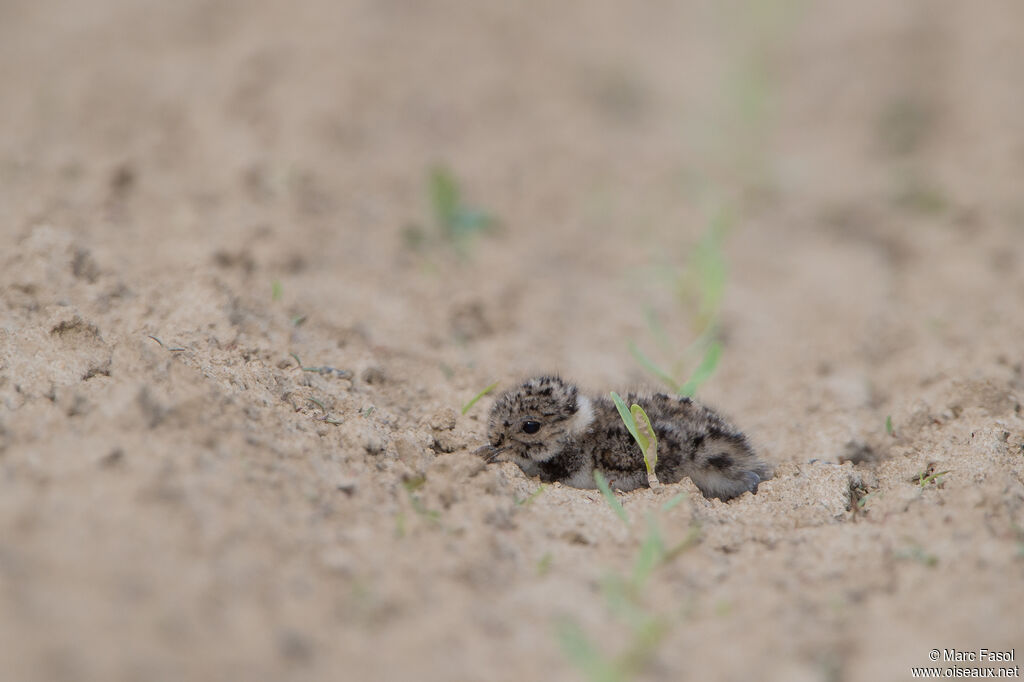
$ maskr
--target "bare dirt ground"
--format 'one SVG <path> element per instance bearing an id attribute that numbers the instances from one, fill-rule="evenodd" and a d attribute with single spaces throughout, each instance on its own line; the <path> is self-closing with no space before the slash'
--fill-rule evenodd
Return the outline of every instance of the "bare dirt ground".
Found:
<path id="1" fill-rule="evenodd" d="M 1011 649 L 1024 657 L 1024 373 L 1024 6 L 1016 2 L 635 3 L 365 2 L 5 2 L 0 3 L 0 672 L 2 680 L 571 680 L 576 679 L 907 680 L 933 649 Z M 627 351 L 631 340 L 654 352 L 645 309 L 654 309 L 681 350 L 694 335 L 692 319 L 660 272 L 683 269 L 716 209 L 731 210 L 721 365 L 699 394 L 743 426 L 777 472 L 758 492 L 727 503 L 704 500 L 690 483 L 619 495 L 631 524 L 622 523 L 598 492 L 540 485 L 509 464 L 487 467 L 471 451 L 481 444 L 490 397 L 462 416 L 458 409 L 487 384 L 555 370 L 596 392 L 655 386 Z M 435 226 L 426 192 L 431 167 L 450 167 L 466 200 L 500 219 L 500 229 L 455 248 Z M 650 532 L 644 517 L 655 518 L 666 546 L 691 541 L 625 590 Z M 668 512 L 661 506 L 679 490 L 690 493 Z"/>

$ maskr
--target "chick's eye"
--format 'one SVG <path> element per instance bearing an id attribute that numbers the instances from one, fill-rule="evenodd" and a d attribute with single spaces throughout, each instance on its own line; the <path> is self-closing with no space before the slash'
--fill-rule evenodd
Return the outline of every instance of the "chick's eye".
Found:
<path id="1" fill-rule="evenodd" d="M 522 429 L 524 433 L 530 434 L 534 434 L 539 431 L 541 426 L 540 422 L 532 420 L 527 420 L 522 423 Z"/>

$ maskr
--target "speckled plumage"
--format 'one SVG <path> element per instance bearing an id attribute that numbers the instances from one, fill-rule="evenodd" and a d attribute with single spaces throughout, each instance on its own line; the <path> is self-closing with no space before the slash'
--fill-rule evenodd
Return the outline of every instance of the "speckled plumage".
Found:
<path id="1" fill-rule="evenodd" d="M 533 378 L 498 397 L 489 415 L 488 444 L 477 451 L 489 461 L 514 461 L 527 475 L 582 488 L 595 488 L 594 470 L 601 471 L 613 488 L 625 491 L 649 485 L 642 455 L 610 398 L 583 395 L 575 385 L 552 376 Z M 661 483 L 675 483 L 688 475 L 705 496 L 727 500 L 747 492 L 757 493 L 758 484 L 771 476 L 770 467 L 756 455 L 744 434 L 711 409 L 687 398 L 659 394 L 647 395 L 631 393 L 623 397 L 627 404 L 639 403 L 648 414 L 659 440 L 657 474 Z"/>

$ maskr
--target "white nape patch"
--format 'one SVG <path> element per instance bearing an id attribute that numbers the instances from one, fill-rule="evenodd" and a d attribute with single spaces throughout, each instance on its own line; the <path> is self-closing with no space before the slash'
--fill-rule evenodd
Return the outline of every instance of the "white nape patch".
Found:
<path id="1" fill-rule="evenodd" d="M 569 427 L 569 433 L 575 436 L 580 435 L 586 431 L 593 422 L 594 418 L 594 414 L 592 402 L 588 397 L 580 395 L 577 399 L 577 403 L 578 409 Z"/>

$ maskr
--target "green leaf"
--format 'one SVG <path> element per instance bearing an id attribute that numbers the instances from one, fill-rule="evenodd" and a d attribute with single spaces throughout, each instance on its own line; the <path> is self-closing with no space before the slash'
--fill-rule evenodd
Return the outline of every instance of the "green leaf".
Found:
<path id="1" fill-rule="evenodd" d="M 635 435 L 643 453 L 648 475 L 654 474 L 657 463 L 658 455 L 657 449 L 658 445 L 657 436 L 649 418 L 641 406 L 637 404 L 633 404 L 630 411 L 637 429 Z"/>
<path id="2" fill-rule="evenodd" d="M 451 226 L 455 234 L 460 237 L 487 230 L 488 228 L 492 227 L 494 220 L 490 215 L 478 209 L 459 206 L 452 217 Z"/>
<path id="3" fill-rule="evenodd" d="M 638 443 L 640 442 L 636 425 L 632 415 L 622 399 L 614 390 L 610 395 L 617 408 L 622 420 L 631 434 Z"/>

